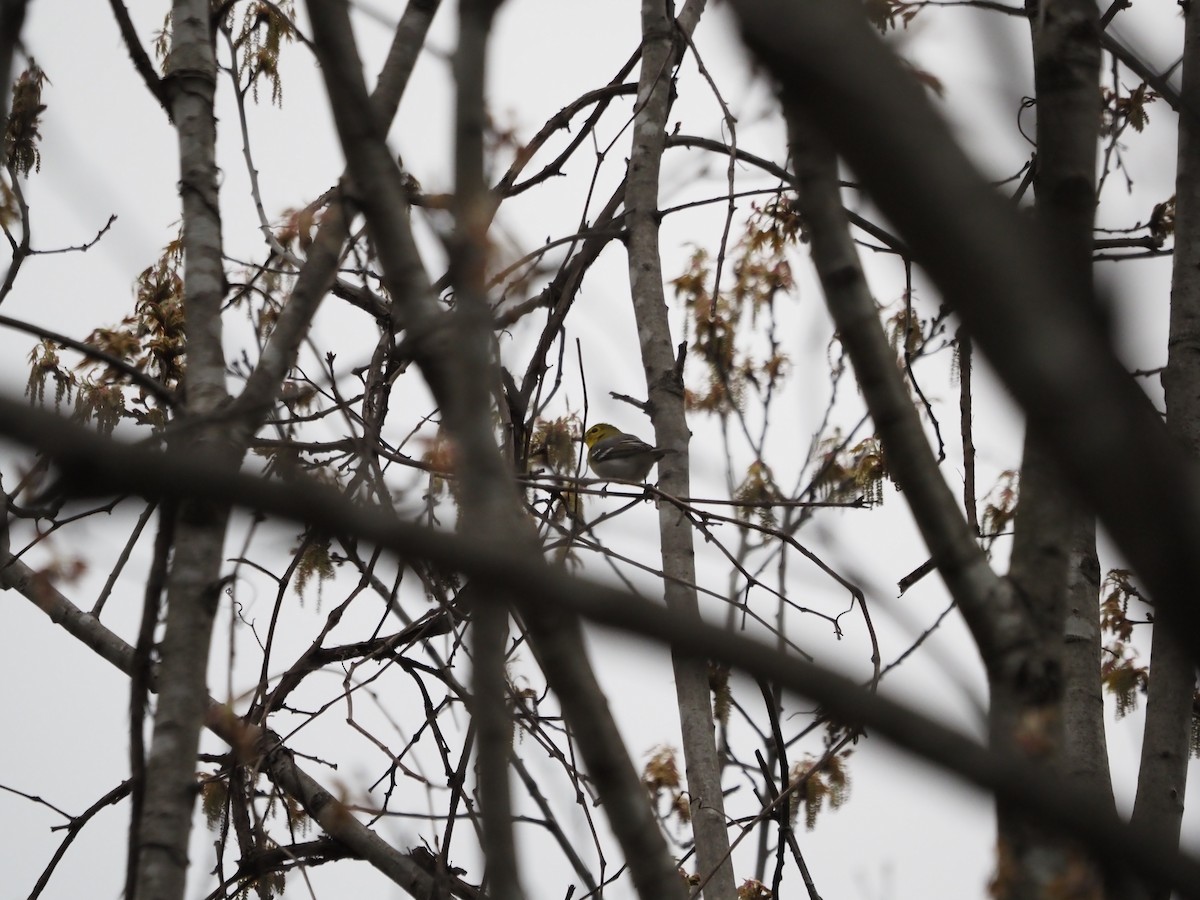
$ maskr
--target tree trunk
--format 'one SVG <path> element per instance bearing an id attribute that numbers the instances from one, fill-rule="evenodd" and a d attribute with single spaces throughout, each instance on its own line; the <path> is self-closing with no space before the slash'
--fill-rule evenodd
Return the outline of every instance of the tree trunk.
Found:
<path id="1" fill-rule="evenodd" d="M 1175 234 L 1167 366 L 1163 375 L 1168 428 L 1192 458 L 1200 457 L 1200 121 L 1196 120 L 1200 102 L 1200 4 L 1185 5 L 1186 16 L 1178 144 L 1175 207 Z M 1151 650 L 1150 677 L 1138 785 L 1131 823 L 1170 847 L 1178 847 L 1188 769 L 1189 743 L 1196 681 L 1194 659 L 1178 641 L 1176 618 L 1160 604 L 1156 606 Z M 1154 900 L 1165 900 L 1170 894 L 1162 889 L 1145 893 Z"/>
<path id="2" fill-rule="evenodd" d="M 197 790 L 195 771 L 199 739 L 207 704 L 207 666 L 213 624 L 221 593 L 220 571 L 229 506 L 197 499 L 180 503 L 175 533 L 175 550 L 167 586 L 166 624 L 161 646 L 160 695 L 145 772 L 144 804 L 138 829 L 138 859 L 135 888 L 137 900 L 182 900 L 186 884 L 189 839 Z M 176 0 L 172 9 L 171 46 L 166 78 L 179 145 L 184 259 L 184 297 L 187 338 L 186 394 L 188 419 L 202 418 L 186 435 L 193 444 L 211 448 L 215 457 L 231 464 L 237 459 L 219 425 L 202 423 L 227 400 L 220 314 L 225 290 L 215 154 L 216 126 L 213 108 L 216 74 L 210 4 L 205 0 Z"/>
<path id="3" fill-rule="evenodd" d="M 1042 666 L 1038 676 L 992 682 L 992 742 L 1055 765 L 1067 766 L 1065 724 L 1091 726 L 1074 732 L 1069 743 L 1088 760 L 1091 769 L 1106 761 L 1104 741 L 1083 747 L 1083 735 L 1103 736 L 1103 706 L 1091 691 L 1069 691 L 1064 679 L 1065 655 L 1070 651 L 1072 669 L 1099 692 L 1099 660 L 1090 643 L 1069 649 L 1065 639 L 1068 623 L 1098 640 L 1098 600 L 1093 581 L 1072 576 L 1079 559 L 1094 552 L 1094 518 L 1073 499 L 1060 469 L 1043 447 L 1044 436 L 1034 424 L 1026 435 L 1010 574 L 1042 646 Z M 1046 0 L 1030 6 L 1038 119 L 1034 182 L 1037 214 L 1044 236 L 1072 283 L 1071 298 L 1091 297 L 1096 150 L 1099 126 L 1098 87 L 1100 57 L 1098 15 L 1093 0 Z M 1100 875 L 1094 866 L 1078 866 L 1078 850 L 1018 815 L 1001 798 L 997 803 L 999 855 L 994 891 L 998 897 L 1041 897 L 1067 884 L 1085 894 L 1100 890 Z M 1064 709 L 1065 696 L 1075 705 Z"/>
<path id="4" fill-rule="evenodd" d="M 661 489 L 676 496 L 689 496 L 690 473 L 682 375 L 677 367 L 667 315 L 658 240 L 658 212 L 659 174 L 675 67 L 680 56 L 675 20 L 663 0 L 642 0 L 642 55 L 634 133 L 626 190 L 630 283 L 648 390 L 648 406 L 654 425 L 657 445 L 675 450 L 659 464 Z M 697 858 L 697 872 L 708 900 L 733 900 L 734 881 L 706 662 L 695 657 L 672 654 Z M 681 512 L 669 504 L 660 504 L 659 515 L 665 598 L 667 607 L 691 618 L 698 617 L 693 534 Z"/>

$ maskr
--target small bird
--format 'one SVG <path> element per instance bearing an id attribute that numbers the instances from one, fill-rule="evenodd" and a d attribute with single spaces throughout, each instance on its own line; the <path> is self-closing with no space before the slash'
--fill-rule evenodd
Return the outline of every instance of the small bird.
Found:
<path id="1" fill-rule="evenodd" d="M 650 470 L 658 460 L 671 451 L 654 447 L 633 435 L 625 433 L 609 423 L 601 423 L 591 426 L 582 438 L 588 449 L 588 461 L 591 469 L 599 478 L 635 482 L 644 482 Z"/>

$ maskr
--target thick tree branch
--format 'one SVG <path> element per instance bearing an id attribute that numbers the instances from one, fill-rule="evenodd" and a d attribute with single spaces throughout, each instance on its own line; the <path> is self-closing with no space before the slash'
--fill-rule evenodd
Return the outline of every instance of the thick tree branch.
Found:
<path id="1" fill-rule="evenodd" d="M 13 61 L 20 38 L 26 12 L 27 0 L 0 0 L 0 125 L 7 129 Z M 4 142 L 0 142 L 0 169 L 6 165 L 6 149 Z"/>
<path id="2" fill-rule="evenodd" d="M 1076 504 L 1036 426 L 1026 431 L 1009 576 L 1024 603 L 1024 612 L 1039 639 L 1040 665 L 1020 679 L 992 683 L 990 715 L 993 742 L 1059 764 L 1065 772 L 1088 770 L 1098 797 L 1112 799 L 1111 785 L 1093 778 L 1108 769 L 1100 696 L 1098 584 L 1078 567 L 1095 545 L 1095 518 Z M 1030 8 L 1037 110 L 1037 153 L 1034 165 L 1035 210 L 1076 298 L 1092 297 L 1092 261 L 1099 120 L 1096 109 L 1100 64 L 1099 25 L 1095 0 L 1042 0 Z M 1075 848 L 1046 834 L 1002 800 L 997 807 L 999 841 L 1006 864 L 995 883 L 996 896 L 1010 898 L 1044 895 L 1066 881 L 1072 871 L 1099 884 L 1100 871 L 1085 871 Z M 1078 680 L 1070 683 L 1062 677 L 1069 654 Z M 1068 622 L 1078 635 L 1089 631 L 1093 641 L 1066 638 Z M 1030 740 L 1030 722 L 1042 723 L 1036 740 Z M 1067 698 L 1064 690 L 1079 685 Z"/>
<path id="3" fill-rule="evenodd" d="M 1083 299 L 1073 297 L 1035 230 L 979 177 L 919 88 L 852 7 L 811 2 L 789 4 L 773 0 L 733 0 L 752 50 L 779 80 L 789 100 L 809 111 L 953 306 L 1045 441 L 1081 501 L 1095 510 L 1179 633 L 1188 635 L 1194 660 L 1200 628 L 1200 604 L 1194 602 L 1200 567 L 1200 476 L 1167 433 L 1150 403 L 1118 361 Z"/>
<path id="4" fill-rule="evenodd" d="M 408 228 L 398 170 L 368 112 L 346 6 L 329 0 L 311 0 L 310 8 L 317 45 L 350 173 L 383 267 L 385 283 L 399 308 L 396 325 L 407 329 L 406 343 L 442 408 L 450 434 L 461 444 L 465 470 L 475 479 L 472 491 L 486 491 L 485 484 L 499 485 L 499 458 L 486 422 L 473 421 L 471 393 L 489 382 L 463 383 L 464 373 L 456 370 L 461 341 L 437 303 Z M 529 629 L 548 681 L 560 697 L 573 732 L 595 732 L 597 740 L 581 740 L 580 751 L 597 785 L 615 833 L 629 860 L 631 876 L 642 898 L 669 898 L 680 890 L 676 872 L 657 828 L 646 795 L 592 673 L 578 626 L 557 617 L 543 616 Z M 489 537 L 515 558 L 533 559 L 506 528 L 497 528 Z"/>
<path id="5" fill-rule="evenodd" d="M 660 606 L 608 586 L 578 578 L 513 555 L 504 548 L 468 540 L 395 519 L 383 512 L 355 505 L 331 490 L 315 486 L 277 483 L 231 472 L 207 458 L 185 450 L 167 455 L 105 439 L 50 414 L 37 412 L 18 402 L 0 399 L 0 433 L 54 456 L 66 476 L 65 486 L 77 492 L 135 493 L 163 499 L 182 499 L 198 491 L 217 500 L 302 522 L 317 522 L 332 532 L 352 534 L 409 558 L 418 557 L 500 587 L 518 599 L 529 617 L 553 615 L 555 610 L 570 610 L 596 622 L 650 636 L 698 657 L 718 659 L 824 704 L 835 719 L 859 725 L 981 787 L 1004 795 L 1047 823 L 1066 830 L 1097 851 L 1191 897 L 1200 897 L 1200 863 L 1125 825 L 1098 798 L 1064 783 L 1060 777 L 1004 752 L 991 751 L 906 707 L 864 690 L 857 683 L 741 635 L 695 620 L 682 618 Z M 57 603 L 52 588 L 39 578 L 24 594 L 54 620 L 110 661 L 117 662 L 133 651 L 90 616 Z M 8 584 L 18 587 L 27 570 L 7 568 Z"/>
<path id="6" fill-rule="evenodd" d="M 141 388 L 161 402 L 169 406 L 174 404 L 176 398 L 175 393 L 161 384 L 127 361 L 110 353 L 47 328 L 6 316 L 0 316 L 0 326 L 22 331 L 62 345 L 90 358 L 104 363 L 128 378 L 135 385 Z"/>
<path id="7" fill-rule="evenodd" d="M 328 835 L 352 850 L 358 858 L 364 859 L 419 900 L 433 896 L 434 881 L 409 855 L 397 851 L 364 825 L 328 790 L 301 769 L 276 734 L 231 714 L 227 706 L 209 697 L 206 701 L 204 725 L 252 763 L 261 755 L 263 772 L 285 793 L 301 803 L 306 811 Z M 0 584 L 5 589 L 15 589 L 37 605 L 48 617 L 121 671 L 133 676 L 136 664 L 136 650 L 94 618 L 81 610 L 37 573 L 5 551 L 6 559 L 0 561 Z"/>
<path id="8" fill-rule="evenodd" d="M 535 536 L 520 513 L 512 479 L 504 467 L 490 427 L 491 389 L 500 385 L 485 285 L 489 227 L 494 209 L 484 180 L 485 94 L 488 37 L 500 0 L 462 0 L 459 9 L 459 42 L 454 58 L 456 97 L 455 120 L 455 194 L 452 206 L 456 223 L 451 262 L 459 346 L 457 350 L 459 392 L 445 411 L 460 452 L 461 496 L 464 535 L 511 545 L 517 552 L 535 547 Z M 509 714 L 505 651 L 508 637 L 508 605 L 502 594 L 475 605 L 472 630 L 474 661 L 472 673 L 473 719 L 477 729 L 477 768 L 489 888 L 497 900 L 523 899 L 514 837 L 509 758 L 512 751 L 513 723 Z"/>
<path id="9" fill-rule="evenodd" d="M 1014 678 L 1030 669 L 1037 639 L 1013 591 L 994 573 L 973 536 L 937 464 L 917 412 L 904 385 L 896 356 L 880 324 L 878 309 L 866 283 L 841 202 L 836 161 L 827 143 L 805 121 L 805 113 L 790 109 L 792 152 L 799 190 L 799 208 L 811 231 L 812 255 L 840 340 L 848 353 L 883 446 L 889 471 L 903 492 L 935 564 L 962 613 L 991 678 Z"/>
<path id="10" fill-rule="evenodd" d="M 682 377 L 675 361 L 675 344 L 668 321 L 659 244 L 658 194 L 667 118 L 674 88 L 675 72 L 685 45 L 669 5 L 661 0 L 642 0 L 642 57 L 625 196 L 628 228 L 629 281 L 647 387 L 647 406 L 655 431 L 656 445 L 676 450 L 658 464 L 662 490 L 679 497 L 690 495 L 689 432 L 685 416 Z M 707 900 L 733 900 L 735 888 L 706 661 L 676 653 L 672 657 L 697 863 L 696 870 Z M 670 504 L 659 504 L 659 528 L 665 603 L 669 609 L 684 617 L 699 618 L 693 536 L 680 511 Z"/>
<path id="11" fill-rule="evenodd" d="M 248 440 L 275 402 L 280 384 L 295 361 L 299 347 L 322 300 L 336 280 L 343 247 L 348 238 L 351 213 L 346 207 L 339 191 L 323 218 L 293 287 L 291 295 L 267 341 L 259 361 L 235 403 L 235 409 L 240 415 L 244 438 Z M 390 49 L 370 100 L 371 109 L 380 123 L 390 123 L 394 117 L 441 0 L 412 0 L 406 6 L 396 29 Z"/>
<path id="12" fill-rule="evenodd" d="M 188 845 L 196 796 L 195 761 L 207 698 L 206 678 L 212 628 L 220 594 L 219 574 L 229 506 L 193 497 L 179 506 L 175 549 L 167 584 L 166 622 L 160 646 L 159 698 L 147 761 L 142 819 L 130 826 L 137 836 L 136 900 L 182 900 L 188 868 Z M 227 401 L 220 307 L 226 290 L 218 186 L 214 106 L 216 69 L 209 0 L 175 0 L 172 10 L 171 50 L 164 82 L 178 136 L 187 354 L 184 384 L 187 415 L 206 416 Z M 190 438 L 227 466 L 240 456 L 226 433 L 212 425 L 198 427 Z"/>
<path id="13" fill-rule="evenodd" d="M 1151 643 L 1150 676 L 1137 791 L 1131 823 L 1171 847 L 1178 844 L 1188 775 L 1190 742 L 1196 681 L 1196 668 L 1178 634 L 1161 621 L 1157 608 Z M 1162 374 L 1168 429 L 1193 460 L 1200 458 L 1200 117 L 1181 113 L 1179 123 L 1175 208 L 1175 254 L 1173 260 L 1167 367 Z M 1200 3 L 1184 7 L 1185 23 L 1181 110 L 1200 111 Z M 1153 900 L 1166 900 L 1168 892 L 1162 889 L 1148 893 Z"/>
<path id="14" fill-rule="evenodd" d="M 443 412 L 444 420 L 462 455 L 462 471 L 472 482 L 463 492 L 488 511 L 480 521 L 488 539 L 504 554 L 531 562 L 537 559 L 510 518 L 498 523 L 511 494 L 499 490 L 508 475 L 496 450 L 487 419 L 478 415 L 479 395 L 494 379 L 465 371 L 459 364 L 463 337 L 438 305 L 409 229 L 399 172 L 368 112 L 346 5 L 332 0 L 309 0 L 315 37 L 349 170 L 384 271 L 384 281 L 398 308 L 397 325 L 408 330 L 405 340 Z M 663 842 L 633 844 L 648 835 L 641 823 L 650 816 L 649 802 L 622 744 L 618 741 L 580 743 L 581 755 L 596 779 L 605 806 L 619 812 L 640 802 L 641 816 L 609 818 L 630 862 L 635 885 L 644 898 L 670 897 L 677 878 Z M 593 723 L 607 734 L 617 735 L 602 694 L 585 689 L 594 679 L 579 632 L 568 623 L 546 615 L 530 633 L 551 687 L 559 694 L 573 730 Z M 469 296 L 463 312 L 467 339 L 480 340 L 475 328 L 491 328 L 490 316 L 479 316 Z M 491 219 L 473 208 L 470 221 L 483 230 Z M 475 365 L 490 366 L 491 347 L 482 347 Z"/>
<path id="15" fill-rule="evenodd" d="M 171 102 L 163 80 L 156 71 L 153 64 L 141 43 L 126 6 L 121 0 L 108 0 L 131 61 L 147 89 L 168 115 L 172 115 Z"/>

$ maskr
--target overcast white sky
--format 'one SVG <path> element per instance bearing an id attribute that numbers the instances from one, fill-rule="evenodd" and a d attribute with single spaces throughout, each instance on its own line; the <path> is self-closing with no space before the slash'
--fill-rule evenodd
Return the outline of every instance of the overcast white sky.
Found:
<path id="1" fill-rule="evenodd" d="M 25 45 L 48 74 L 41 171 L 27 185 L 36 249 L 49 250 L 89 241 L 113 213 L 120 217 L 102 242 L 87 253 L 30 258 L 2 312 L 80 337 L 131 312 L 133 278 L 158 256 L 178 221 L 174 132 L 133 72 L 106 4 L 33 0 L 26 28 Z M 852 801 L 799 840 L 825 900 L 983 897 L 992 862 L 990 801 L 872 739 L 854 755 Z M 79 812 L 126 776 L 127 680 L 57 629 L 22 596 L 0 593 L 0 715 L 8 738 L 0 743 L 0 784 L 34 794 L 71 813 Z M 497 23 L 490 96 L 494 119 L 527 138 L 557 109 L 612 77 L 639 40 L 636 3 L 571 0 L 509 0 Z M 956 11 L 924 17 L 899 43 L 946 84 L 945 109 L 990 177 L 1015 174 L 1029 152 L 1012 127 L 1021 94 L 1029 91 L 1025 27 Z M 890 491 L 883 512 L 845 513 L 815 535 L 831 562 L 865 581 L 889 662 L 942 611 L 948 601 L 932 578 L 898 601 L 894 583 L 925 559 L 900 496 Z M 253 151 L 269 216 L 308 202 L 334 182 L 343 166 L 317 73 L 301 48 L 286 55 L 284 107 L 253 110 Z M 631 420 L 629 408 L 608 399 L 608 391 L 645 394 L 636 362 L 624 256 L 608 250 L 572 316 L 572 336 L 583 339 L 593 420 Z M 658 646 L 597 632 L 594 656 L 634 753 L 679 740 L 667 711 L 674 699 L 665 653 Z M 446 54 L 453 46 L 452 5 L 443 13 L 392 131 L 392 145 L 427 190 L 449 190 L 450 95 Z M 978 735 L 972 702 L 982 702 L 984 683 L 966 630 L 952 617 L 923 651 L 888 678 L 885 691 Z M 778 157 L 780 133 L 765 90 L 742 63 L 731 19 L 720 4 L 708 12 L 695 40 L 739 120 L 739 146 Z M 1168 264 L 1137 262 L 1113 272 L 1121 348 L 1132 366 L 1149 367 L 1164 363 Z M 797 370 L 788 398 L 796 423 L 777 439 L 806 444 L 825 403 L 828 328 L 814 283 L 806 277 L 787 316 L 803 336 L 790 347 Z M 43 897 L 119 897 L 128 806 L 105 811 L 76 841 Z M 60 816 L 0 790 L 2 897 L 25 897 L 59 841 Z M 576 166 L 563 188 L 530 193 L 501 214 L 498 232 L 524 250 L 574 229 L 587 170 Z M 247 259 L 262 257 L 256 219 L 248 202 L 241 140 L 225 82 L 221 118 L 222 207 L 229 253 Z M 1142 206 L 1113 213 L 1115 223 L 1150 214 L 1145 198 L 1164 199 L 1172 193 L 1174 116 L 1162 105 L 1152 108 L 1152 132 L 1131 138 L 1126 152 Z M 109 519 L 89 521 L 52 546 L 59 555 L 93 557 L 94 566 L 65 592 L 89 608 L 133 519 L 120 510 Z M 1021 430 L 1001 391 L 984 382 L 976 405 L 983 470 L 992 474 L 1017 464 Z M 1181 44 L 1173 2 L 1141 0 L 1139 26 L 1123 32 L 1162 68 Z M 666 221 L 663 240 L 667 276 L 680 270 L 692 243 L 712 244 L 719 233 L 720 207 Z M 362 864 L 337 864 L 310 873 L 316 896 L 402 896 Z M 685 132 L 722 136 L 719 108 L 690 71 L 675 112 Z M 704 168 L 717 173 L 723 164 L 678 150 L 664 169 L 663 206 L 688 194 Z M 814 632 L 808 645 L 822 663 L 865 674 L 861 628 L 852 625 L 842 643 Z M 0 331 L 0 377 L 9 396 L 23 390 L 29 336 Z M 128 638 L 140 608 L 141 588 L 133 576 L 120 581 L 105 622 Z M 351 367 L 371 353 L 360 332 L 329 315 L 317 324 Z M 366 752 L 335 774 L 314 767 L 314 774 L 353 793 L 376 779 L 380 761 Z M 1109 731 L 1117 775 L 1137 759 L 1141 717 L 1133 714 Z M 654 512 L 647 504 L 607 536 L 631 552 L 653 538 Z M 364 15 L 359 20 L 368 74 L 378 69 L 389 32 Z M 130 9 L 147 46 L 169 4 L 134 0 Z M 193 843 L 195 897 L 202 896 L 213 836 L 200 828 Z M 722 491 L 722 460 L 695 452 L 697 486 Z M 596 196 L 615 184 L 627 153 L 628 132 L 609 154 Z M 894 267 L 878 263 L 880 300 L 899 297 Z M 829 585 L 800 570 L 791 589 L 829 593 Z M 409 847 L 419 836 L 402 825 L 383 825 L 383 835 Z M 240 599 L 264 616 L 270 600 L 248 586 Z M 952 403 L 955 388 L 929 368 L 937 399 Z M 1193 848 L 1200 842 L 1200 816 L 1193 809 L 1185 825 Z M 716 435 L 714 424 L 696 417 L 697 447 Z M 583 400 L 575 381 L 562 395 L 562 412 Z M 526 866 L 531 897 L 550 897 L 538 890 L 532 853 Z M 515 329 L 509 351 L 518 359 L 529 334 Z M 372 7 L 386 23 L 398 15 L 392 5 L 376 1 Z M 148 543 L 135 549 L 133 572 L 146 565 Z M 1127 805 L 1134 785 L 1118 777 L 1118 797 Z M 299 630 L 284 641 L 303 647 L 312 635 Z M 224 672 L 223 638 L 213 674 Z M 436 277 L 436 244 L 425 244 Z M 601 138 L 616 139 L 615 117 Z M 936 297 L 925 288 L 921 297 L 936 309 Z M 287 550 L 290 531 L 276 538 Z"/>

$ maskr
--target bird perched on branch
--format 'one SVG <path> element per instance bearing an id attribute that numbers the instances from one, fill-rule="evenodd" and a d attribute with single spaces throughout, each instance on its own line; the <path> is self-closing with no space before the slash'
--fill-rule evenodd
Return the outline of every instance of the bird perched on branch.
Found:
<path id="1" fill-rule="evenodd" d="M 609 423 L 601 423 L 591 426 L 582 438 L 588 449 L 588 461 L 591 469 L 598 477 L 613 480 L 636 482 L 644 482 L 650 470 L 658 460 L 671 451 L 654 447 L 634 435 L 625 433 Z"/>

